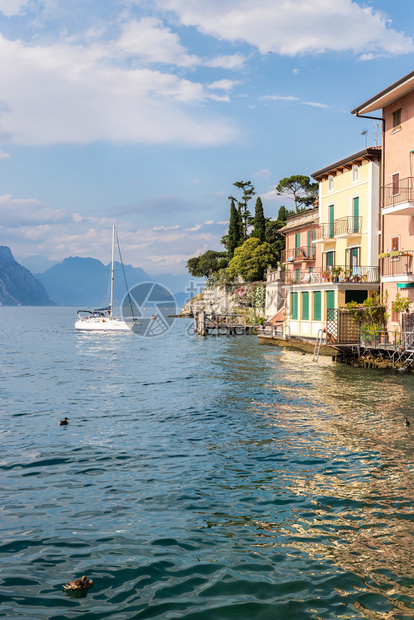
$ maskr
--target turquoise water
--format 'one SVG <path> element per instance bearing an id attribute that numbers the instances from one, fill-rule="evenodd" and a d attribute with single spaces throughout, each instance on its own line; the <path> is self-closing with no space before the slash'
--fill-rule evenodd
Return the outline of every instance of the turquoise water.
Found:
<path id="1" fill-rule="evenodd" d="M 141 339 L 132 334 L 84 334 L 73 332 L 74 308 L 0 308 L 1 327 L 0 580 L 0 616 L 9 618 L 158 619 L 185 618 L 189 620 L 254 619 L 267 620 L 361 618 L 414 618 L 414 528 L 413 493 L 414 377 L 337 365 L 325 358 L 314 364 L 311 355 L 260 345 L 255 337 L 189 337 L 187 320 L 177 320 L 172 330 L 161 339 Z M 95 581 L 95 585 L 80 599 L 63 591 L 61 585 L 84 574 Z M 413 417 L 410 429 L 403 426 L 403 416 Z M 64 416 L 71 418 L 68 427 L 57 426 Z"/>

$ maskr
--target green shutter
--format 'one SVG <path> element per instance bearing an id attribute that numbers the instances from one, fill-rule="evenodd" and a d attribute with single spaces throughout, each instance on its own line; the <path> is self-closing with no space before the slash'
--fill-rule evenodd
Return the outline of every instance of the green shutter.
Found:
<path id="1" fill-rule="evenodd" d="M 299 293 L 295 292 L 291 294 L 291 319 L 298 319 L 298 294 Z"/>
<path id="2" fill-rule="evenodd" d="M 309 320 L 309 292 L 302 292 L 301 295 L 301 316 L 302 320 Z"/>
<path id="3" fill-rule="evenodd" d="M 329 291 L 326 291 L 326 310 L 335 308 L 335 291 L 331 290 L 327 290 Z"/>
<path id="4" fill-rule="evenodd" d="M 353 232 L 358 234 L 359 230 L 359 197 L 355 197 L 357 198 L 353 198 Z"/>
<path id="5" fill-rule="evenodd" d="M 300 233 L 296 233 L 295 236 L 295 248 L 301 247 L 300 246 Z"/>
<path id="6" fill-rule="evenodd" d="M 329 205 L 328 208 L 328 213 L 329 233 L 329 238 L 333 238 L 334 236 L 334 205 Z"/>
<path id="7" fill-rule="evenodd" d="M 313 320 L 318 321 L 320 321 L 322 316 L 321 309 L 321 291 L 314 291 L 313 294 Z"/>

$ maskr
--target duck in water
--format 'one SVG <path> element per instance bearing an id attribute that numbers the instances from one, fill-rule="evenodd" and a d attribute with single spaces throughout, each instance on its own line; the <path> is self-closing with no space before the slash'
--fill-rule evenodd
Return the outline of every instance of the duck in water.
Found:
<path id="1" fill-rule="evenodd" d="M 94 584 L 93 580 L 89 579 L 84 575 L 82 578 L 69 582 L 62 587 L 66 590 L 74 591 L 79 590 L 85 590 L 91 588 Z"/>
<path id="2" fill-rule="evenodd" d="M 409 425 L 410 427 L 410 422 L 407 417 L 405 417 L 404 424 L 404 425 L 408 427 Z"/>
<path id="3" fill-rule="evenodd" d="M 68 422 L 69 418 L 65 417 L 64 419 L 59 421 L 59 425 L 65 426 L 63 425 L 68 425 Z"/>

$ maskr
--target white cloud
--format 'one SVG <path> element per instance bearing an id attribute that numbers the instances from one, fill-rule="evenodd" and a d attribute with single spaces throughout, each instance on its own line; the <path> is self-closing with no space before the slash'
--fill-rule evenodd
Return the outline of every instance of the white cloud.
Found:
<path id="1" fill-rule="evenodd" d="M 89 143 L 98 140 L 207 145 L 225 143 L 235 138 L 237 132 L 231 122 L 213 115 L 202 105 L 209 100 L 228 100 L 228 97 L 218 97 L 204 85 L 167 72 L 117 63 L 108 47 L 95 42 L 85 45 L 64 42 L 47 45 L 23 44 L 20 40 L 10 41 L 0 35 L 0 57 L 8 59 L 7 63 L 0 63 L 0 79 L 5 100 L 0 108 L 2 137 L 9 135 L 12 142 L 25 144 Z M 175 47 L 175 62 L 178 62 L 179 49 Z"/>
<path id="2" fill-rule="evenodd" d="M 285 101 L 299 101 L 299 98 L 298 98 L 294 96 L 286 96 L 270 95 L 266 95 L 261 97 L 260 96 L 260 100 L 266 100 Z"/>
<path id="3" fill-rule="evenodd" d="M 0 11 L 7 17 L 12 17 L 18 15 L 30 2 L 30 0 L 0 0 Z"/>
<path id="4" fill-rule="evenodd" d="M 246 64 L 247 58 L 239 54 L 233 54 L 235 55 L 220 56 L 210 59 L 204 60 L 203 63 L 206 66 L 214 68 L 220 68 L 232 70 L 241 69 Z"/>
<path id="5" fill-rule="evenodd" d="M 23 258 L 35 254 L 47 255 L 51 259 L 60 261 L 69 256 L 80 256 L 97 258 L 106 264 L 110 261 L 110 254 L 112 227 L 115 218 L 83 216 L 79 214 L 51 208 L 35 199 L 14 198 L 9 195 L 2 195 L 0 199 L 0 234 L 3 244 L 9 246 L 15 255 Z M 185 273 L 185 263 L 204 243 L 208 248 L 220 247 L 219 241 L 227 229 L 227 223 L 210 220 L 186 226 L 176 224 L 169 226 L 152 226 L 139 228 L 127 221 L 117 221 L 117 228 L 125 262 L 134 266 L 140 266 L 150 273 L 158 273 L 160 266 L 174 272 Z"/>
<path id="6" fill-rule="evenodd" d="M 215 89 L 229 91 L 235 86 L 239 84 L 241 82 L 227 79 L 221 79 L 223 80 L 219 80 L 212 83 L 207 86 L 210 89 Z"/>
<path id="7" fill-rule="evenodd" d="M 137 56 L 149 63 L 163 63 L 179 66 L 190 67 L 201 63 L 196 56 L 188 54 L 186 50 L 180 43 L 178 35 L 169 29 L 164 27 L 160 19 L 153 17 L 147 17 L 138 21 L 134 20 L 128 23 L 123 25 L 120 38 L 116 41 L 115 46 L 119 53 L 129 56 Z"/>
<path id="8" fill-rule="evenodd" d="M 314 102 L 302 102 L 303 105 L 306 105 L 314 107 L 323 108 L 325 109 L 328 108 L 330 107 L 326 104 Z"/>
<path id="9" fill-rule="evenodd" d="M 9 154 L 0 150 L 0 160 L 4 160 L 9 158 L 10 156 Z"/>
<path id="10" fill-rule="evenodd" d="M 328 51 L 349 51 L 359 54 L 371 53 L 375 55 L 413 53 L 414 45 L 411 38 L 391 28 L 390 23 L 385 14 L 351 0 L 265 0 L 208 0 L 156 0 L 157 7 L 172 11 L 178 15 L 182 24 L 196 27 L 202 32 L 222 40 L 246 42 L 255 47 L 263 54 L 270 52 L 293 56 L 306 53 L 320 53 Z"/>

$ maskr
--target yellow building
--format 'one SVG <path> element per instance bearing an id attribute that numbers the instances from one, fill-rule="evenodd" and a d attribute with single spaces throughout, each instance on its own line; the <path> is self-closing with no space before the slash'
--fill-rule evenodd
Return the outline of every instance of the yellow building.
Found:
<path id="1" fill-rule="evenodd" d="M 302 262 L 298 265 L 299 253 L 295 247 L 304 235 L 288 221 L 283 231 L 288 241 L 284 260 L 286 296 L 284 335 L 288 337 L 315 338 L 320 330 L 325 328 L 329 311 L 342 306 L 351 301 L 360 302 L 379 290 L 378 247 L 379 225 L 380 168 L 381 147 L 371 147 L 316 172 L 312 176 L 319 184 L 319 224 L 314 233 L 310 233 L 311 244 L 317 247 L 311 252 L 315 262 L 310 266 Z M 290 259 L 293 251 L 294 261 Z"/>

